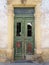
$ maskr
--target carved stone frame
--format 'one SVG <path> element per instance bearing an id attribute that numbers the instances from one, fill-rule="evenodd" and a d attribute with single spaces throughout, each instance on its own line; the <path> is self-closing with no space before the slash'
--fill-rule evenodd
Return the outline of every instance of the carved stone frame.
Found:
<path id="1" fill-rule="evenodd" d="M 35 7 L 35 15 L 34 13 L 35 19 L 35 53 L 39 53 L 37 54 L 41 53 L 41 39 L 40 34 L 41 36 L 40 31 L 40 23 L 41 13 L 40 8 L 41 0 L 27 0 L 29 3 L 23 4 L 21 2 L 17 2 L 21 0 L 19 0 L 15 1 L 17 0 L 8 0 L 8 46 L 7 53 L 8 51 L 8 56 L 10 59 L 14 59 L 14 7 Z M 34 1 L 33 2 L 32 4 L 28 4 L 31 2 L 30 1 Z"/>

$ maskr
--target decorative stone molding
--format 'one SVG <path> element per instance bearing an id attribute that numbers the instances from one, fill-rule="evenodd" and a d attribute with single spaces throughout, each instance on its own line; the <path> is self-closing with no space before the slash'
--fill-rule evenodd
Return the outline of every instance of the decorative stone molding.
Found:
<path id="1" fill-rule="evenodd" d="M 13 4 L 14 6 L 14 3 L 18 4 L 16 3 L 23 4 L 28 2 L 31 3 L 29 2 L 34 3 L 31 5 L 35 4 L 35 5 L 40 2 L 42 1 L 40 0 L 7 0 L 8 4 Z"/>
<path id="2" fill-rule="evenodd" d="M 27 0 L 21 0 L 21 3 L 24 4 L 25 4 Z"/>

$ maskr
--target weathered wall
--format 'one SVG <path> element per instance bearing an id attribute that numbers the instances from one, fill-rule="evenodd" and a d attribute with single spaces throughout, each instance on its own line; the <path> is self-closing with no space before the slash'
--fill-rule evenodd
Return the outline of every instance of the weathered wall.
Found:
<path id="1" fill-rule="evenodd" d="M 44 48 L 49 48 L 49 6 L 48 8 L 49 4 L 49 1 L 47 0 L 43 0 L 41 6 L 41 11 L 42 15 L 41 20 L 41 32 L 42 30 L 41 35 L 41 47 Z"/>
<path id="2" fill-rule="evenodd" d="M 44 60 L 49 61 L 49 0 L 42 0 L 41 7 L 41 14 L 42 12 L 41 21 L 41 46 L 43 54 L 43 56 Z"/>
<path id="3" fill-rule="evenodd" d="M 42 51 L 43 55 L 42 57 L 44 58 L 45 61 L 49 60 L 48 54 L 49 55 L 48 51 L 49 52 L 49 7 L 48 7 L 49 6 L 49 0 L 42 0 L 41 4 L 37 4 L 35 11 L 36 10 L 36 15 L 35 16 L 36 17 L 35 20 L 36 22 L 35 22 L 35 25 L 36 25 L 36 30 L 35 33 L 36 33 L 36 48 L 37 48 L 37 52 L 41 52 Z M 12 5 L 10 5 L 7 7 L 7 0 L 0 0 L 0 58 L 2 57 L 3 58 L 5 56 L 7 58 L 6 56 L 13 57 L 10 54 L 12 54 L 13 51 L 12 51 L 12 47 L 13 47 L 13 40 L 12 39 L 13 39 L 13 32 L 10 31 L 13 31 L 13 24 L 15 23 L 13 22 L 13 17 L 12 16 L 15 16 L 11 14 L 13 13 L 13 8 L 12 8 Z M 21 4 L 20 1 L 18 0 L 17 4 Z M 30 5 L 32 3 L 32 0 L 30 1 Z M 0 61 L 3 61 L 3 59 L 0 59 Z M 29 0 L 28 0 L 28 2 L 26 3 L 28 5 Z M 13 22 L 13 24 L 11 24 L 11 21 Z M 8 4 L 10 4 L 10 0 Z M 14 2 L 12 2 L 14 4 Z M 36 3 L 34 3 L 35 5 Z M 41 11 L 39 12 L 39 11 Z M 37 14 L 37 13 L 39 13 Z M 8 18 L 10 18 L 8 19 Z M 38 25 L 38 24 L 40 24 Z M 39 33 L 39 32 L 41 32 Z M 40 51 L 40 50 L 42 50 Z M 3 51 L 5 51 L 3 52 Z M 7 52 L 5 53 L 5 52 Z M 11 53 L 9 54 L 9 53 Z M 13 1 L 14 1 L 14 0 Z M 20 5 L 19 5 L 20 6 Z M 29 6 L 28 6 L 29 7 Z M 41 13 L 40 13 L 41 12 Z M 40 22 L 39 21 L 40 21 Z M 36 32 L 37 32 L 37 33 Z M 7 54 L 8 53 L 8 54 Z"/>
<path id="4" fill-rule="evenodd" d="M 0 0 L 0 61 L 4 61 L 3 59 L 1 59 L 1 57 L 5 59 L 6 58 L 6 49 L 7 49 L 8 45 L 7 46 L 8 42 L 7 42 L 8 40 L 7 0 Z M 5 58 L 4 57 L 5 57 Z"/>
<path id="5" fill-rule="evenodd" d="M 7 1 L 5 0 L 1 0 L 0 3 L 0 48 L 7 48 L 7 37 L 8 31 L 7 33 L 8 28 L 7 23 L 8 25 L 7 16 Z"/>

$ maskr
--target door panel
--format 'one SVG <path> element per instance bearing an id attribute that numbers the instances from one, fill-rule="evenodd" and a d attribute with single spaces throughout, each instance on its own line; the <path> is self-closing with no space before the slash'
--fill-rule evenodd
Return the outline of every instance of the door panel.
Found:
<path id="1" fill-rule="evenodd" d="M 25 35 L 24 39 L 25 39 L 26 51 L 26 55 L 30 55 L 34 54 L 34 42 L 32 41 L 36 40 L 32 37 L 34 37 L 33 31 L 34 33 L 33 28 L 34 30 L 34 23 L 33 18 L 29 17 L 31 18 L 25 18 Z"/>
<path id="2" fill-rule="evenodd" d="M 22 59 L 23 49 L 23 38 L 24 34 L 23 33 L 23 29 L 24 23 L 22 21 L 24 20 L 21 18 L 15 17 L 15 25 L 13 26 L 15 26 L 14 30 L 15 28 L 14 33 L 15 31 L 15 37 L 14 35 L 15 39 L 14 42 L 15 42 L 14 46 L 15 50 L 15 57 L 14 55 L 15 59 L 19 60 L 17 59 Z"/>
<path id="3" fill-rule="evenodd" d="M 29 55 L 33 55 L 34 54 L 35 40 L 35 30 L 34 23 L 35 25 L 34 18 L 34 7 L 33 9 L 31 8 L 17 8 L 19 9 L 15 9 L 15 13 L 14 22 L 14 59 L 17 60 L 21 60 L 26 59 L 26 56 Z"/>

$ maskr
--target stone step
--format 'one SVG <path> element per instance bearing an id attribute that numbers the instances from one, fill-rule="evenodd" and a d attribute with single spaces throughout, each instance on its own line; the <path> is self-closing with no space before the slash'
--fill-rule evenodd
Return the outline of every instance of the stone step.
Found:
<path id="1" fill-rule="evenodd" d="M 33 63 L 33 61 L 29 60 L 19 60 L 15 61 L 15 63 Z"/>

